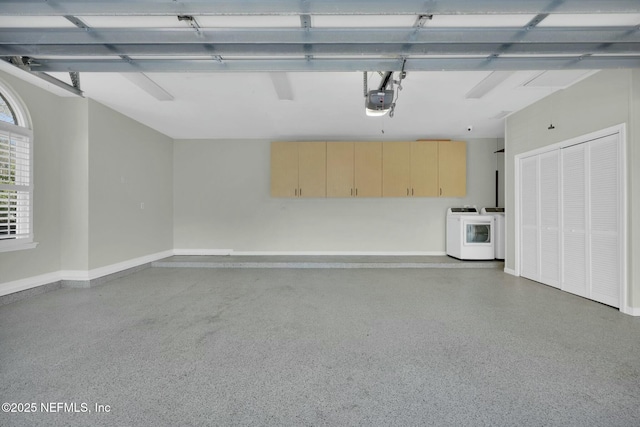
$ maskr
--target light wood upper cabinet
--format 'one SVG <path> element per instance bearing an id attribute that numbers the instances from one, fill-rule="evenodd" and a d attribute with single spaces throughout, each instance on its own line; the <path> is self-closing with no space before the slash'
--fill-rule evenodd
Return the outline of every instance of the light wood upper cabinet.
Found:
<path id="1" fill-rule="evenodd" d="M 440 197 L 462 197 L 466 196 L 466 143 L 462 141 L 438 141 L 439 175 L 439 193 Z"/>
<path id="2" fill-rule="evenodd" d="M 272 197 L 461 197 L 466 196 L 466 143 L 458 141 L 425 141 L 406 142 L 273 142 L 271 146 L 271 193 Z"/>
<path id="3" fill-rule="evenodd" d="M 297 197 L 298 189 L 298 142 L 271 142 L 271 193 L 272 197 Z"/>
<path id="4" fill-rule="evenodd" d="M 438 172 L 438 141 L 417 141 L 413 142 L 383 142 L 383 197 L 437 197 L 439 193 Z"/>
<path id="5" fill-rule="evenodd" d="M 381 197 L 382 146 L 380 142 L 327 142 L 327 197 Z"/>
<path id="6" fill-rule="evenodd" d="M 326 142 L 305 142 L 298 144 L 298 181 L 299 187 L 298 196 L 308 198 L 326 197 Z"/>
<path id="7" fill-rule="evenodd" d="M 326 142 L 316 142 L 302 143 L 296 142 L 271 142 L 271 197 L 325 197 L 326 193 Z"/>
<path id="8" fill-rule="evenodd" d="M 411 195 L 411 154 L 412 142 L 383 142 L 383 155 L 382 160 L 383 176 L 382 193 L 384 197 L 407 197 Z"/>
<path id="9" fill-rule="evenodd" d="M 352 197 L 354 194 L 354 170 L 355 166 L 354 153 L 354 144 L 350 142 L 327 142 L 327 197 Z"/>
<path id="10" fill-rule="evenodd" d="M 382 142 L 354 142 L 354 184 L 355 188 L 354 197 L 382 197 Z"/>
<path id="11" fill-rule="evenodd" d="M 436 197 L 439 195 L 438 176 L 439 167 L 438 154 L 439 141 L 417 141 L 411 143 L 411 158 L 410 162 L 411 178 L 411 195 L 415 197 Z"/>

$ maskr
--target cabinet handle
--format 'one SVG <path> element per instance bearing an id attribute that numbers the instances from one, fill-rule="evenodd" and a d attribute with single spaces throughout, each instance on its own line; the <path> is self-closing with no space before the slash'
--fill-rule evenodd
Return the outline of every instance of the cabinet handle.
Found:
<path id="1" fill-rule="evenodd" d="M 409 190 L 407 187 L 407 197 L 409 194 Z"/>
<path id="2" fill-rule="evenodd" d="M 414 194 L 414 190 L 412 187 L 411 192 L 412 197 Z"/>
<path id="3" fill-rule="evenodd" d="M 355 192 L 356 197 L 358 194 L 358 190 L 356 187 Z"/>
<path id="4" fill-rule="evenodd" d="M 302 190 L 300 187 L 299 192 L 300 198 L 302 195 Z"/>
<path id="5" fill-rule="evenodd" d="M 442 195 L 442 188 L 440 188 L 440 190 L 439 194 Z"/>

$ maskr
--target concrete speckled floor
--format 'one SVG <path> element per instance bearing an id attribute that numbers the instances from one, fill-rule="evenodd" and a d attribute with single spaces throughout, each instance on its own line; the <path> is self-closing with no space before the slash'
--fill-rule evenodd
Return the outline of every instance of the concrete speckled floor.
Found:
<path id="1" fill-rule="evenodd" d="M 640 426 L 640 319 L 620 314 L 617 310 L 493 269 L 349 269 L 337 270 L 150 268 L 91 289 L 60 289 L 0 307 L 0 401 L 37 404 L 37 413 L 0 413 L 1 426 L 264 425 L 332 425 L 343 426 L 408 425 Z M 86 404 L 91 413 L 42 413 L 41 403 Z M 95 413 L 95 404 L 110 405 L 110 413 Z"/>

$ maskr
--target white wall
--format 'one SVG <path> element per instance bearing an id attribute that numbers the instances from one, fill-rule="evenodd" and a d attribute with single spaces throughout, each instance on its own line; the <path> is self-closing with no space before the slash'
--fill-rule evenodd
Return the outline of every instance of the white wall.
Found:
<path id="1" fill-rule="evenodd" d="M 172 139 L 137 122 L 95 101 L 89 101 L 89 268 L 93 269 L 172 249 L 173 207 L 172 191 L 173 175 L 172 167 L 173 159 Z"/>
<path id="2" fill-rule="evenodd" d="M 629 300 L 633 307 L 640 307 L 640 266 L 632 262 L 633 253 L 640 250 L 640 237 L 638 229 L 638 217 L 640 210 L 640 172 L 636 166 L 640 160 L 638 121 L 637 115 L 640 110 L 639 96 L 640 70 L 607 70 L 598 73 L 562 91 L 556 93 L 508 117 L 506 124 L 506 195 L 507 225 L 506 268 L 514 270 L 515 266 L 514 208 L 515 204 L 514 157 L 519 154 L 563 141 L 622 123 L 627 123 L 627 148 L 628 192 L 629 208 L 628 212 L 629 258 L 629 279 L 631 294 Z M 548 131 L 549 121 L 553 121 L 555 129 Z"/>
<path id="3" fill-rule="evenodd" d="M 495 199 L 496 140 L 492 139 L 470 140 L 467 145 L 467 197 L 462 199 L 447 198 L 297 199 L 270 198 L 270 142 L 262 140 L 177 140 L 174 144 L 174 248 L 179 249 L 228 249 L 244 252 L 416 252 L 445 253 L 445 214 L 448 207 L 469 204 L 481 206 L 493 206 Z"/>
<path id="4" fill-rule="evenodd" d="M 30 113 L 34 130 L 34 236 L 39 245 L 34 249 L 0 253 L 0 295 L 42 284 L 62 278 L 87 278 L 90 270 L 172 250 L 173 222 L 173 151 L 171 139 L 96 102 L 76 97 L 61 97 L 1 72 L 0 76 L 22 100 Z M 140 209 L 140 202 L 145 202 L 145 209 Z"/>
<path id="5" fill-rule="evenodd" d="M 61 98 L 7 74 L 0 72 L 0 77 L 21 99 L 30 113 L 34 130 L 34 235 L 38 246 L 34 249 L 0 253 L 0 283 L 46 274 L 60 270 L 61 266 L 61 223 L 60 219 L 62 214 L 61 195 L 62 168 L 63 156 L 60 149 L 60 141 L 75 141 L 77 137 L 78 124 L 73 112 L 83 104 L 81 99 Z"/>

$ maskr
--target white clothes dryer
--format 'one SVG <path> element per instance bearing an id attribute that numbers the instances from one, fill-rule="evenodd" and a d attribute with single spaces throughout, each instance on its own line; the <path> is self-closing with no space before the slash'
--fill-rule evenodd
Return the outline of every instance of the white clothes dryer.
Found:
<path id="1" fill-rule="evenodd" d="M 446 244 L 446 251 L 447 255 L 463 260 L 491 260 L 495 259 L 494 237 L 494 226 L 495 220 L 493 215 L 480 215 L 476 207 L 464 207 L 462 208 L 449 208 L 447 213 Z"/>

